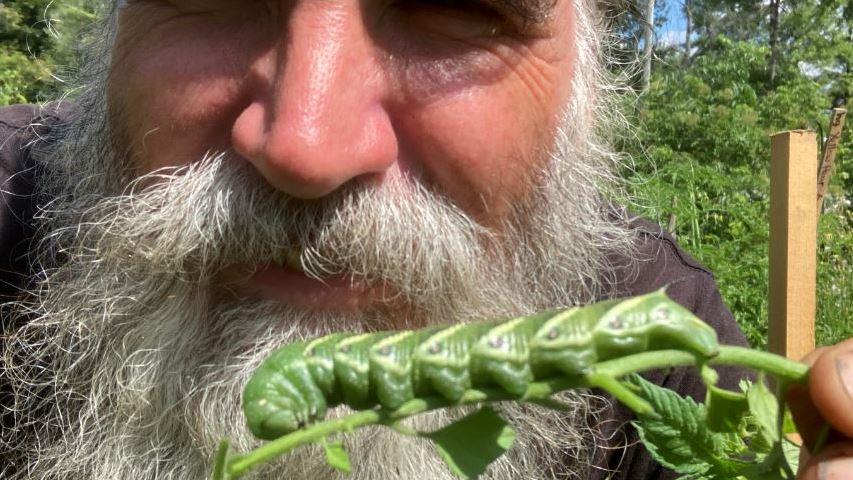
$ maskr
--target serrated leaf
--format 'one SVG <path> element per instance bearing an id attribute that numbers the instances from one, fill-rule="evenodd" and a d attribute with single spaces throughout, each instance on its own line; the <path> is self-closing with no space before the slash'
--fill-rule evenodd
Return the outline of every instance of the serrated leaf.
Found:
<path id="1" fill-rule="evenodd" d="M 727 466 L 729 461 L 723 453 L 724 444 L 722 435 L 713 433 L 705 424 L 706 415 L 703 407 L 689 398 L 684 398 L 672 391 L 653 384 L 636 375 L 628 376 L 630 382 L 639 387 L 638 394 L 652 405 L 656 415 L 640 417 L 634 424 L 642 441 L 652 456 L 663 465 L 690 478 L 731 478 Z"/>
<path id="2" fill-rule="evenodd" d="M 792 442 L 787 440 L 783 440 L 782 445 L 783 455 L 785 459 L 790 467 L 792 471 L 797 472 L 799 469 L 799 463 L 800 459 L 801 447 Z"/>
<path id="3" fill-rule="evenodd" d="M 422 435 L 433 441 L 439 453 L 454 474 L 463 479 L 476 479 L 479 475 L 483 474 L 488 466 L 507 451 L 515 440 L 516 432 L 491 407 L 484 407 L 439 430 Z"/>
<path id="4" fill-rule="evenodd" d="M 761 439 L 768 447 L 771 447 L 781 440 L 781 435 L 779 421 L 779 404 L 775 396 L 767 388 L 762 377 L 760 377 L 757 382 L 753 383 L 747 391 L 747 397 L 752 418 L 755 423 L 758 427 L 758 433 Z"/>
<path id="5" fill-rule="evenodd" d="M 733 392 L 713 386 L 709 386 L 707 391 L 706 402 L 706 414 L 707 424 L 710 429 L 717 432 L 738 432 L 740 424 L 749 410 L 749 404 L 746 395 L 741 393 Z"/>
<path id="6" fill-rule="evenodd" d="M 349 457 L 343 446 L 342 442 L 338 441 L 334 442 L 323 441 L 322 443 L 325 453 L 327 463 L 334 468 L 345 473 L 351 473 L 351 465 Z"/>

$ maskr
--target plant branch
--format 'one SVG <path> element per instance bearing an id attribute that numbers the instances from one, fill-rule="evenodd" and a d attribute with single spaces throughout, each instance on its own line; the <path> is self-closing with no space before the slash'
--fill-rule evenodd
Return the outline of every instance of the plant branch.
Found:
<path id="1" fill-rule="evenodd" d="M 709 365 L 730 365 L 746 367 L 770 374 L 788 383 L 804 383 L 808 377 L 808 366 L 804 364 L 773 354 L 741 347 L 729 346 L 720 346 L 718 355 L 708 360 Z M 593 371 L 619 377 L 632 373 L 636 373 L 654 369 L 697 365 L 700 359 L 690 353 L 678 350 L 662 350 L 645 352 L 605 361 L 594 365 Z"/>
<path id="2" fill-rule="evenodd" d="M 258 448 L 246 454 L 233 457 L 228 467 L 228 474 L 233 478 L 237 478 L 248 472 L 252 467 L 284 454 L 301 445 L 316 442 L 332 434 L 348 431 L 363 426 L 380 423 L 388 418 L 377 410 L 367 410 L 354 413 L 344 417 L 320 422 L 269 442 Z"/>
<path id="3" fill-rule="evenodd" d="M 451 402 L 441 397 L 433 397 L 411 400 L 395 411 L 377 409 L 360 411 L 341 418 L 322 421 L 274 440 L 244 455 L 236 455 L 229 460 L 227 470 L 231 478 L 237 478 L 256 466 L 288 452 L 301 445 L 317 442 L 331 435 L 350 431 L 363 426 L 380 424 L 400 428 L 399 421 L 410 416 L 431 410 L 469 404 L 494 402 L 510 400 L 531 402 L 555 408 L 559 405 L 549 403 L 551 395 L 566 389 L 596 386 L 604 386 L 611 390 L 617 378 L 630 374 L 654 369 L 696 365 L 706 362 L 711 365 L 735 365 L 747 367 L 771 374 L 787 383 L 804 383 L 808 375 L 808 366 L 776 355 L 740 347 L 721 346 L 718 355 L 708 360 L 700 358 L 691 353 L 677 350 L 650 351 L 596 363 L 585 375 L 560 377 L 531 383 L 525 394 L 520 398 L 500 389 L 469 390 L 459 402 Z M 642 413 L 650 407 L 643 402 L 631 406 Z"/>

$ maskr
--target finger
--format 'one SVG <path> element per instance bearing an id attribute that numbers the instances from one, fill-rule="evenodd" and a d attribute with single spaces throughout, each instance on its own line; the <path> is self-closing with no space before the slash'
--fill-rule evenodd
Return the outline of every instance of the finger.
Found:
<path id="1" fill-rule="evenodd" d="M 835 430 L 853 439 L 853 340 L 848 340 L 828 350 L 816 358 L 811 368 L 809 380 L 809 393 L 815 406 L 820 413 L 832 426 Z"/>
<path id="2" fill-rule="evenodd" d="M 853 479 L 853 442 L 844 442 L 830 445 L 818 455 L 810 458 L 805 464 L 801 464 L 798 480 L 849 480 Z"/>
<path id="3" fill-rule="evenodd" d="M 787 400 L 799 432 L 807 448 L 811 449 L 827 421 L 844 434 L 833 431 L 831 438 L 836 439 L 853 436 L 853 395 L 848 395 L 847 390 L 853 391 L 853 387 L 845 387 L 841 376 L 842 372 L 849 375 L 853 366 L 853 360 L 846 360 L 845 353 L 853 353 L 853 338 L 832 347 L 825 347 L 815 350 L 804 358 L 803 362 L 812 365 L 807 385 L 792 387 L 788 393 Z M 849 363 L 851 367 L 845 367 Z"/>

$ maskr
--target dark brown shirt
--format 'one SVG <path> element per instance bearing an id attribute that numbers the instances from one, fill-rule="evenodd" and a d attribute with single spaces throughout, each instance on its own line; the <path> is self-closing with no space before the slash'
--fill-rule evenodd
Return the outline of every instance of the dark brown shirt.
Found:
<path id="1" fill-rule="evenodd" d="M 50 200 L 38 195 L 34 186 L 39 173 L 29 156 L 33 143 L 48 132 L 51 124 L 55 124 L 67 109 L 43 109 L 25 105 L 0 108 L 0 300 L 10 300 L 36 276 L 28 256 L 36 242 L 33 217 L 39 205 Z M 648 293 L 670 284 L 667 293 L 717 330 L 721 343 L 746 346 L 746 340 L 721 298 L 712 274 L 681 249 L 672 237 L 655 224 L 637 218 L 634 222 L 640 256 L 635 268 L 625 269 L 615 288 L 614 296 L 620 297 Z M 626 424 L 633 418 L 628 410 L 618 405 L 607 412 L 602 428 L 606 437 L 612 439 L 610 447 L 629 446 L 625 448 L 603 448 L 597 451 L 597 468 L 591 478 L 596 480 L 608 478 L 631 480 L 654 479 L 675 479 L 677 475 L 655 463 L 639 443 L 635 430 Z M 646 377 L 656 383 L 699 401 L 703 401 L 705 389 L 695 370 L 680 368 L 665 372 L 661 371 L 649 373 Z M 721 369 L 721 386 L 735 389 L 744 372 L 733 369 Z M 15 319 L 2 318 L 8 328 Z"/>

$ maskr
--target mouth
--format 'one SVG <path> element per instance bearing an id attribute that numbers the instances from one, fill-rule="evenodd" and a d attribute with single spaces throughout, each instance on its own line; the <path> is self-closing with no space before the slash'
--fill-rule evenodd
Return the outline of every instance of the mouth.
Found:
<path id="1" fill-rule="evenodd" d="M 383 288 L 371 285 L 350 275 L 338 274 L 319 277 L 305 271 L 302 265 L 301 252 L 289 249 L 277 260 L 240 269 L 252 272 L 239 281 L 236 289 L 239 293 L 253 297 L 275 301 L 285 304 L 318 311 L 355 312 L 365 310 L 383 300 Z"/>

